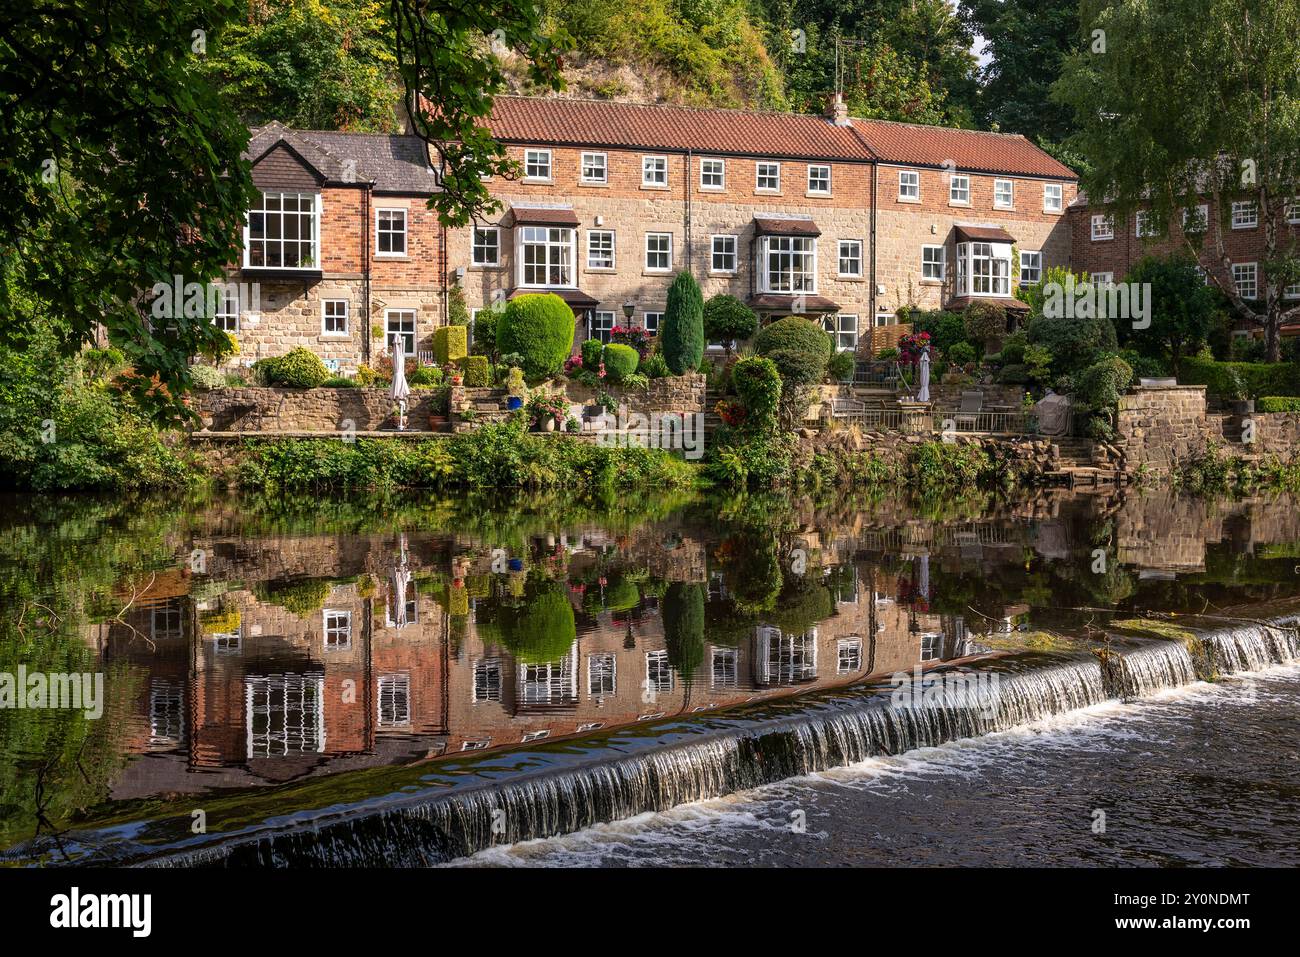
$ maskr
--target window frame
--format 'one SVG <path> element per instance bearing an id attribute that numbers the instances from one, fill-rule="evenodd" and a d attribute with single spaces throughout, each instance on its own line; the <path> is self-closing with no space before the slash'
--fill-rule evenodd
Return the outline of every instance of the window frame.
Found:
<path id="1" fill-rule="evenodd" d="M 835 352 L 851 352 L 856 353 L 860 338 L 859 331 L 859 314 L 850 314 L 836 313 L 823 318 L 823 328 L 833 337 Z M 852 320 L 852 328 L 847 333 L 843 327 L 844 320 Z M 842 337 L 846 335 L 851 336 L 851 341 L 846 345 L 842 343 Z M 833 322 L 834 328 L 828 328 Z"/>
<path id="2" fill-rule="evenodd" d="M 604 344 L 609 344 L 612 340 L 612 329 L 617 323 L 616 314 L 611 310 L 591 310 L 588 314 L 588 339 L 597 339 Z"/>
<path id="3" fill-rule="evenodd" d="M 666 231 L 646 231 L 643 246 L 644 255 L 643 260 L 643 269 L 645 273 L 664 274 L 672 273 L 673 257 L 673 233 Z M 667 237 L 667 250 L 654 250 L 656 255 L 667 253 L 667 265 L 662 267 L 650 265 L 650 257 L 652 252 L 650 245 L 652 238 L 660 239 Z"/>
<path id="4" fill-rule="evenodd" d="M 1255 300 L 1259 299 L 1259 271 L 1257 262 L 1232 263 L 1231 275 L 1238 292 L 1242 299 Z M 1252 291 L 1249 296 L 1243 291 L 1242 280 L 1238 279 L 1237 270 L 1246 268 L 1250 268 L 1250 281 L 1252 285 Z"/>
<path id="5" fill-rule="evenodd" d="M 921 281 L 943 283 L 947 277 L 947 268 L 946 246 L 941 244 L 923 244 L 921 248 Z M 926 275 L 927 267 L 932 267 L 938 265 L 938 276 Z M 927 262 L 926 253 L 938 252 L 938 257 Z"/>
<path id="6" fill-rule="evenodd" d="M 837 241 L 837 278 L 860 279 L 864 277 L 865 263 L 864 251 L 865 247 L 863 240 L 854 238 L 842 238 Z M 857 264 L 856 271 L 844 271 L 843 266 L 846 258 L 850 260 L 856 259 Z M 844 247 L 847 243 L 856 246 L 856 255 L 845 256 Z"/>
<path id="7" fill-rule="evenodd" d="M 1090 221 L 1091 227 L 1091 242 L 1097 242 L 1110 241 L 1114 239 L 1114 219 L 1112 214 L 1092 214 Z"/>
<path id="8" fill-rule="evenodd" d="M 700 159 L 700 172 L 699 187 L 701 191 L 720 192 L 725 191 L 726 185 L 726 166 L 725 159 L 709 157 Z M 715 164 L 719 167 L 717 171 L 720 181 L 716 186 L 705 182 L 706 171 L 705 164 Z"/>
<path id="9" fill-rule="evenodd" d="M 957 244 L 957 263 L 958 267 L 957 296 L 1011 298 L 1011 244 L 978 241 Z M 987 281 L 988 289 L 976 289 L 977 282 Z M 989 263 L 987 274 L 980 269 L 979 264 Z M 1005 264 L 1005 272 L 999 273 L 998 264 Z M 1005 282 L 1005 293 L 997 290 Z M 997 253 L 1006 248 L 1005 258 Z"/>
<path id="10" fill-rule="evenodd" d="M 1236 230 L 1243 230 L 1259 228 L 1259 212 L 1258 203 L 1252 199 L 1247 201 L 1233 201 L 1231 205 L 1231 229 Z M 1244 212 L 1248 209 L 1252 217 L 1247 221 L 1244 217 L 1239 221 L 1238 212 Z"/>
<path id="11" fill-rule="evenodd" d="M 758 286 L 760 291 L 780 295 L 816 294 L 818 282 L 818 246 L 816 237 L 780 235 L 766 235 L 761 237 L 758 246 Z M 773 255 L 780 257 L 788 257 L 790 262 L 788 289 L 784 282 L 773 285 L 772 278 L 787 275 L 779 267 L 775 274 L 771 270 Z M 799 271 L 795 270 L 796 256 L 803 264 Z M 774 249 L 774 245 L 788 246 L 787 249 Z M 811 280 L 811 286 L 804 285 Z"/>
<path id="12" fill-rule="evenodd" d="M 343 298 L 326 298 L 321 300 L 321 336 L 329 336 L 350 337 L 350 300 Z M 329 329 L 329 320 L 340 318 L 336 316 L 329 316 L 329 306 L 339 304 L 343 305 L 342 324 L 342 329 Z"/>
<path id="13" fill-rule="evenodd" d="M 735 275 L 739 270 L 739 236 L 734 234 L 713 234 L 710 238 L 710 273 L 716 275 Z M 717 259 L 719 255 L 718 240 L 730 241 L 731 249 L 729 253 L 723 251 L 721 255 L 730 256 L 731 268 L 717 268 Z"/>
<path id="14" fill-rule="evenodd" d="M 993 185 L 993 208 L 999 210 L 1014 210 L 1015 206 L 1015 197 L 1014 180 L 1003 178 L 995 178 Z M 1001 187 L 1007 187 L 1008 198 L 1004 202 L 999 200 L 999 192 Z"/>
<path id="15" fill-rule="evenodd" d="M 831 196 L 833 187 L 832 168 L 830 164 L 809 164 L 807 168 L 807 183 L 806 193 L 810 196 Z M 825 171 L 825 189 L 814 188 L 814 170 Z"/>
<path id="16" fill-rule="evenodd" d="M 969 174 L 951 173 L 949 187 L 949 205 L 962 206 L 971 206 L 971 178 Z M 964 198 L 958 198 L 958 181 L 964 182 L 964 186 L 961 191 L 964 192 Z"/>
<path id="17" fill-rule="evenodd" d="M 320 270 L 321 254 L 320 228 L 323 208 L 321 193 L 272 190 L 257 190 L 259 206 L 246 211 L 242 234 L 243 238 L 242 269 L 280 271 Z M 299 220 L 299 233 L 304 216 L 309 219 L 312 236 L 308 239 L 289 239 L 284 236 L 285 211 L 283 207 L 284 198 L 292 195 L 300 205 L 304 197 L 311 197 L 311 209 L 304 213 L 300 208 L 289 212 Z M 298 263 L 290 266 L 283 265 L 285 248 L 292 243 L 298 250 Z M 272 215 L 279 217 L 280 227 L 278 238 L 270 238 L 266 228 Z M 279 245 L 281 265 L 268 265 L 270 244 Z M 260 215 L 263 235 L 260 240 L 253 237 L 253 218 Z M 262 243 L 263 264 L 253 264 L 254 243 Z M 302 265 L 302 246 L 306 244 L 312 261 L 310 265 Z M 267 200 L 274 195 L 280 205 L 280 209 L 267 209 Z"/>
<path id="18" fill-rule="evenodd" d="M 766 194 L 779 194 L 781 190 L 782 165 L 779 161 L 760 160 L 755 162 L 755 192 Z M 771 178 L 773 174 L 769 171 L 773 168 L 775 169 L 775 186 L 762 186 L 764 178 Z M 769 168 L 768 172 L 764 172 L 765 168 Z"/>
<path id="19" fill-rule="evenodd" d="M 412 307 L 393 307 L 384 309 L 384 348 L 388 349 L 394 334 L 402 335 L 404 347 L 409 339 L 410 345 L 409 350 L 404 348 L 404 355 L 409 358 L 415 358 L 418 344 L 418 310 Z M 397 314 L 409 314 L 411 321 L 411 329 L 409 333 L 403 329 L 395 333 L 391 326 L 392 317 Z"/>
<path id="20" fill-rule="evenodd" d="M 231 334 L 238 334 L 240 330 L 240 295 L 237 291 L 218 283 L 219 289 L 217 307 L 212 316 L 213 324 L 219 329 Z M 233 309 L 229 308 L 233 302 Z"/>
<path id="21" fill-rule="evenodd" d="M 545 148 L 530 148 L 525 150 L 523 182 L 548 183 L 553 181 L 554 171 L 552 150 Z M 545 156 L 545 174 L 528 172 L 532 166 L 542 167 L 541 161 L 535 161 L 534 156 L 539 158 Z"/>
<path id="22" fill-rule="evenodd" d="M 616 231 L 612 229 L 598 228 L 600 229 L 587 229 L 586 234 L 585 252 L 586 260 L 585 270 L 607 272 L 616 270 L 617 261 L 616 248 Z M 592 244 L 593 239 L 599 236 L 608 236 L 608 264 L 593 264 L 592 255 L 593 251 Z"/>
<path id="23" fill-rule="evenodd" d="M 898 173 L 898 190 L 897 201 L 908 203 L 920 203 L 920 172 L 916 170 L 900 169 Z M 910 177 L 913 181 L 910 186 L 914 192 L 909 194 L 905 188 L 904 177 Z"/>
<path id="24" fill-rule="evenodd" d="M 374 254 L 377 259 L 401 259 L 408 258 L 409 252 L 409 210 L 404 207 L 376 207 L 375 211 L 374 236 Z M 402 248 L 400 252 L 390 250 L 386 252 L 381 250 L 380 238 L 384 235 L 392 237 L 400 235 Z M 384 214 L 397 214 L 401 214 L 401 230 L 395 230 L 390 227 L 386 229 L 381 229 L 381 220 Z"/>
<path id="25" fill-rule="evenodd" d="M 668 180 L 668 156 L 664 154 L 642 154 L 642 169 L 641 184 L 642 188 L 657 189 L 667 189 L 669 185 Z M 662 182 L 656 182 L 648 178 L 651 171 L 649 164 L 653 161 L 662 163 Z"/>
<path id="26" fill-rule="evenodd" d="M 537 225 L 517 227 L 517 285 L 529 288 L 576 288 L 577 261 L 576 248 L 578 230 L 574 227 Z M 528 262 L 530 247 L 540 247 L 546 250 L 545 262 Z M 542 269 L 545 273 L 546 282 L 527 282 L 528 271 Z M 550 273 L 552 269 L 568 270 L 567 281 L 550 282 Z M 539 231 L 546 234 L 542 241 L 528 238 Z M 551 233 L 567 234 L 567 238 L 553 239 Z M 556 261 L 552 261 L 552 250 L 557 252 Z M 564 262 L 566 249 L 568 262 Z"/>
<path id="27" fill-rule="evenodd" d="M 1042 250 L 1019 250 L 1019 257 L 1018 272 L 1019 277 L 1018 281 L 1021 286 L 1038 284 L 1042 279 L 1043 268 Z M 1037 258 L 1037 263 L 1031 267 L 1035 272 L 1035 279 L 1026 279 L 1026 256 Z"/>
<path id="28" fill-rule="evenodd" d="M 1048 213 L 1059 213 L 1063 212 L 1064 206 L 1064 185 L 1060 183 L 1045 183 L 1043 186 L 1043 212 Z M 1053 193 L 1050 191 L 1055 191 L 1055 204 L 1049 202 L 1049 197 Z"/>
<path id="29" fill-rule="evenodd" d="M 472 226 L 471 231 L 471 266 L 479 268 L 498 268 L 502 265 L 501 252 L 501 226 Z M 487 250 L 487 245 L 478 243 L 479 233 L 486 235 L 490 233 L 495 239 L 494 247 L 494 258 L 490 261 L 479 261 L 477 257 L 480 248 Z"/>
<path id="30" fill-rule="evenodd" d="M 603 186 L 608 185 L 609 175 L 608 152 L 583 151 L 580 156 L 580 165 L 579 169 L 580 177 L 579 182 L 583 185 L 596 185 Z M 597 177 L 588 176 L 588 158 L 600 158 L 599 170 L 601 175 Z"/>

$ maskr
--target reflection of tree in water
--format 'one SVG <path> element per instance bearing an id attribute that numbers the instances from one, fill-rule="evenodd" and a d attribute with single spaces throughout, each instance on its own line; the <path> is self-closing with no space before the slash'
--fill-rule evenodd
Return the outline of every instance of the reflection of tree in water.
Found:
<path id="1" fill-rule="evenodd" d="M 509 650 L 520 663 L 540 663 L 558 660 L 568 654 L 576 638 L 576 622 L 573 610 L 563 586 L 559 583 L 540 576 L 530 576 L 521 598 L 504 599 L 495 603 L 482 602 L 476 617 L 478 634 L 482 642 Z"/>

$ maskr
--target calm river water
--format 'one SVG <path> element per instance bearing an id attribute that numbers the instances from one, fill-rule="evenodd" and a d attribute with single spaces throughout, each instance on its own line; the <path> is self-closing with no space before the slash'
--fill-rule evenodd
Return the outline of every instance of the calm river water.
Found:
<path id="1" fill-rule="evenodd" d="M 299 499 L 198 495 L 183 499 L 9 497 L 0 506 L 0 862 L 237 864 L 934 864 L 1297 864 L 1297 650 L 1300 646 L 1300 502 L 1284 496 L 1215 501 L 1141 490 L 1109 495 L 1048 494 L 924 503 L 883 498 L 679 497 L 451 499 L 405 496 Z"/>

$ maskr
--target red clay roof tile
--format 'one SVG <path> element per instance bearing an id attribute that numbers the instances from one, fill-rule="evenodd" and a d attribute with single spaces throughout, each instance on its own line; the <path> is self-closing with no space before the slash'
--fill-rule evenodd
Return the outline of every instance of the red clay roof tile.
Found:
<path id="1" fill-rule="evenodd" d="M 882 162 L 923 166 L 943 166 L 950 162 L 959 170 L 1058 178 L 1074 180 L 1077 174 L 1022 136 L 969 130 L 963 130 L 879 120 L 853 119 L 852 124 Z"/>
<path id="2" fill-rule="evenodd" d="M 850 127 L 837 126 L 828 119 L 815 115 L 630 104 L 610 101 L 502 96 L 496 98 L 488 126 L 495 137 L 507 142 L 675 151 L 690 150 L 699 153 L 857 161 L 866 162 L 871 157 Z"/>

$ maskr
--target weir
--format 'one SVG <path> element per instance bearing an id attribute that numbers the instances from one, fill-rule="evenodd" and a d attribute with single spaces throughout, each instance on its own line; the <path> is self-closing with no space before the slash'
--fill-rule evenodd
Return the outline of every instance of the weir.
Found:
<path id="1" fill-rule="evenodd" d="M 475 776 L 449 787 L 428 786 L 416 793 L 392 793 L 314 813 L 288 814 L 235 833 L 152 847 L 114 841 L 105 832 L 81 834 L 79 863 L 131 863 L 152 866 L 428 866 L 472 854 L 488 847 L 559 834 L 865 760 L 997 732 L 1115 699 L 1141 697 L 1201 679 L 1193 655 L 1182 641 L 1154 641 L 1101 658 L 1093 655 L 1020 655 L 974 662 L 973 670 L 991 669 L 997 678 L 977 702 L 928 695 L 904 696 L 902 707 L 880 682 L 769 705 L 760 715 L 718 716 L 698 722 L 681 721 L 636 754 L 614 747 L 593 750 L 574 766 L 542 768 L 498 780 Z M 1300 657 L 1300 636 L 1295 617 L 1229 626 L 1198 636 L 1214 676 L 1259 669 Z"/>

